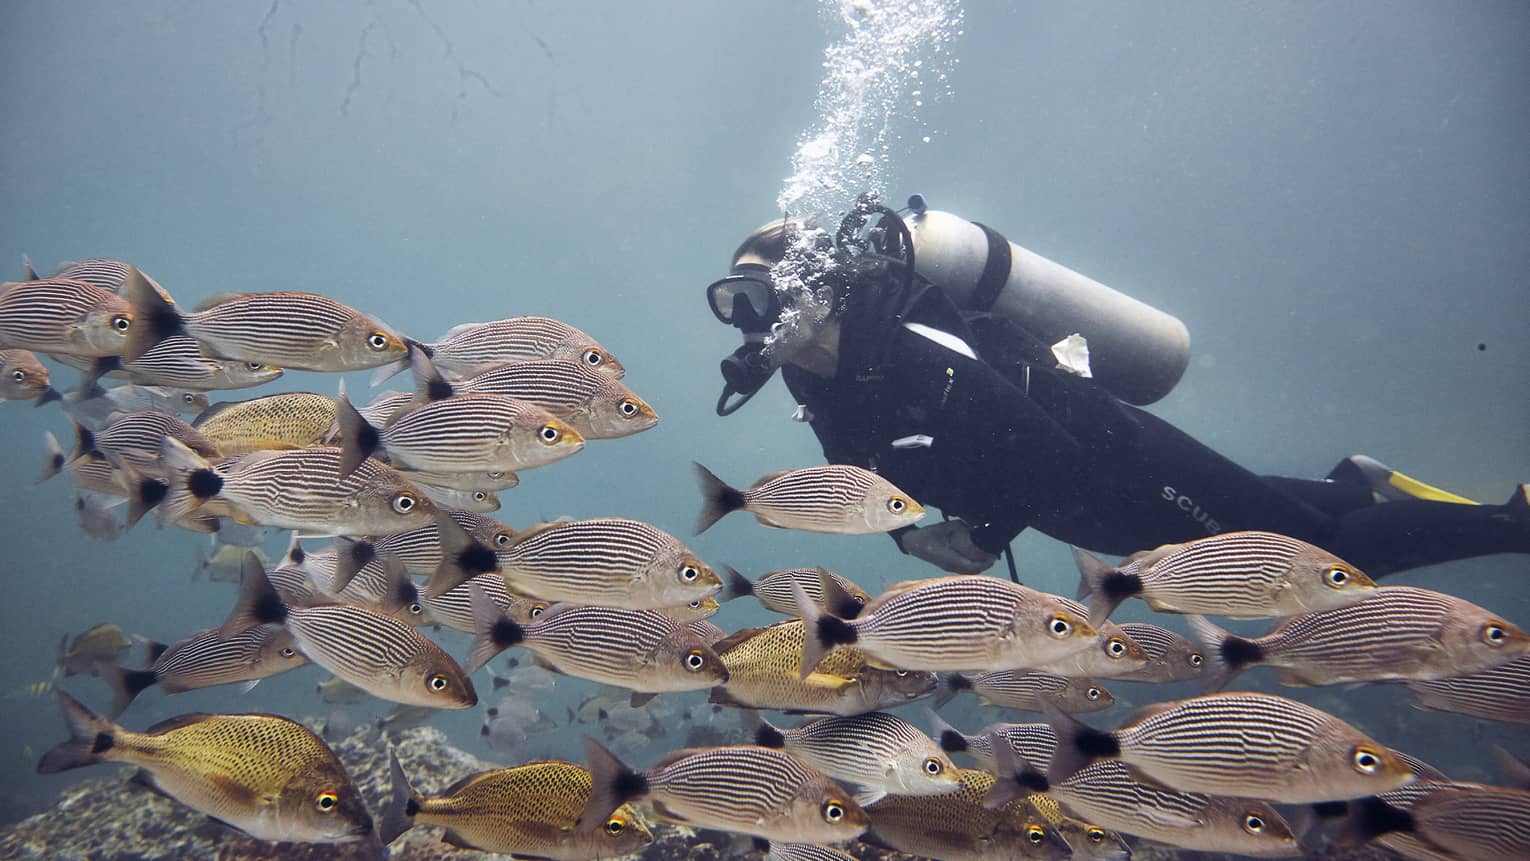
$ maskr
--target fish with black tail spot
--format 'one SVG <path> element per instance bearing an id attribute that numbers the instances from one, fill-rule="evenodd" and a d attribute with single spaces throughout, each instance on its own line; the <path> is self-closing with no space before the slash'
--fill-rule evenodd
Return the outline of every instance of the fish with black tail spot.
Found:
<path id="1" fill-rule="evenodd" d="M 746 490 L 731 487 L 699 463 L 693 463 L 704 503 L 694 531 L 699 535 L 731 511 L 747 510 L 763 525 L 774 527 L 835 534 L 868 534 L 889 531 L 916 523 L 925 513 L 922 506 L 886 479 L 860 467 L 835 464 L 780 471 L 766 475 Z"/>

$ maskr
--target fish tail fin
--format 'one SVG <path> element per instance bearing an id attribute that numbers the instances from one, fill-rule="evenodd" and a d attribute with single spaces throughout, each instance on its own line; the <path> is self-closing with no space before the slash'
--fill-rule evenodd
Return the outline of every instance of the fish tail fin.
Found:
<path id="1" fill-rule="evenodd" d="M 44 432 L 44 465 L 35 483 L 41 483 L 59 474 L 67 462 L 67 458 L 56 436 L 51 432 Z"/>
<path id="2" fill-rule="evenodd" d="M 785 738 L 783 732 L 756 713 L 756 725 L 754 731 L 754 744 L 761 747 L 780 749 L 785 749 Z"/>
<path id="3" fill-rule="evenodd" d="M 100 762 L 108 758 L 107 753 L 115 746 L 117 734 L 122 730 L 110 721 L 93 712 L 63 690 L 55 690 L 70 736 L 69 740 L 47 751 L 38 762 L 37 773 L 51 774 Z"/>
<path id="4" fill-rule="evenodd" d="M 144 670 L 152 667 L 165 652 L 170 648 L 169 644 L 149 639 L 143 640 L 145 656 Z"/>
<path id="5" fill-rule="evenodd" d="M 959 692 L 972 690 L 973 684 L 970 678 L 960 673 L 952 672 L 937 674 L 937 686 L 933 704 L 935 709 L 942 708 L 954 698 Z"/>
<path id="6" fill-rule="evenodd" d="M 94 432 L 79 422 L 71 419 L 71 423 L 75 437 L 75 445 L 67 460 L 66 464 L 75 462 L 96 452 L 96 446 Z"/>
<path id="7" fill-rule="evenodd" d="M 931 736 L 946 753 L 963 753 L 968 752 L 971 746 L 968 737 L 938 715 L 933 709 L 928 709 L 927 715 L 931 728 Z"/>
<path id="8" fill-rule="evenodd" d="M 792 580 L 791 587 L 798 612 L 803 620 L 805 632 L 799 677 L 806 679 L 826 655 L 837 646 L 851 644 L 858 639 L 857 631 L 852 625 L 822 610 L 808 598 L 800 583 Z"/>
<path id="9" fill-rule="evenodd" d="M 398 760 L 396 753 L 390 745 L 389 752 L 391 783 L 391 792 L 389 800 L 385 804 L 377 828 L 378 835 L 383 845 L 389 845 L 406 831 L 413 827 L 414 819 L 420 808 L 420 797 L 412 787 Z"/>
<path id="10" fill-rule="evenodd" d="M 220 636 L 226 639 L 251 628 L 264 624 L 285 624 L 289 609 L 270 582 L 258 556 L 252 552 L 246 552 L 242 561 L 239 598 L 220 629 Z"/>
<path id="11" fill-rule="evenodd" d="M 48 385 L 34 402 L 34 407 L 40 407 L 48 403 L 56 401 L 62 401 L 63 396 L 54 386 Z"/>
<path id="12" fill-rule="evenodd" d="M 700 463 L 692 462 L 703 499 L 703 506 L 696 523 L 695 534 L 701 534 L 721 518 L 730 512 L 744 508 L 745 500 L 742 491 L 728 485 Z"/>
<path id="13" fill-rule="evenodd" d="M 307 555 L 306 551 L 301 546 L 299 533 L 296 529 L 290 533 L 288 546 L 280 562 L 277 567 L 302 567 Z"/>
<path id="14" fill-rule="evenodd" d="M 1117 568 L 1108 565 L 1080 548 L 1073 547 L 1074 558 L 1081 575 L 1081 583 L 1078 593 L 1079 600 L 1087 599 L 1089 610 L 1089 623 L 1096 626 L 1104 622 L 1119 604 L 1127 598 L 1140 593 L 1142 588 L 1139 575 L 1125 573 Z"/>
<path id="15" fill-rule="evenodd" d="M 447 512 L 438 510 L 436 516 L 442 559 L 426 583 L 425 596 L 434 598 L 482 574 L 499 572 L 501 568 L 495 552 L 477 540 Z"/>
<path id="16" fill-rule="evenodd" d="M 122 473 L 128 496 L 128 509 L 125 528 L 131 528 L 137 524 L 148 511 L 159 506 L 168 495 L 169 487 L 164 481 L 142 475 L 131 463 L 120 459 L 112 459 L 113 466 Z"/>
<path id="17" fill-rule="evenodd" d="M 170 336 L 185 333 L 184 318 L 175 305 L 165 299 L 135 267 L 130 266 L 118 293 L 133 306 L 134 319 L 126 335 L 122 357 L 124 362 L 135 362 L 155 346 Z"/>
<path id="18" fill-rule="evenodd" d="M 1120 746 L 1114 734 L 1092 728 L 1072 716 L 1065 713 L 1053 703 L 1043 701 L 1042 706 L 1047 721 L 1059 739 L 1046 776 L 1051 783 L 1060 783 L 1098 759 L 1120 758 Z M 1007 742 L 1001 742 L 1007 747 Z"/>
<path id="19" fill-rule="evenodd" d="M 1219 627 L 1202 616 L 1191 614 L 1185 618 L 1194 635 L 1205 647 L 1205 667 L 1202 681 L 1203 693 L 1213 693 L 1224 688 L 1230 680 L 1248 666 L 1262 662 L 1264 657 L 1262 648 L 1255 642 L 1235 635 Z"/>
<path id="20" fill-rule="evenodd" d="M 402 560 L 395 555 L 384 553 L 380 557 L 385 577 L 384 593 L 378 608 L 386 615 L 402 617 L 408 622 L 408 617 L 401 615 L 405 608 L 413 606 L 421 616 L 425 615 L 422 606 L 419 591 Z"/>
<path id="21" fill-rule="evenodd" d="M 113 720 L 122 714 L 140 693 L 158 682 L 158 674 L 152 669 L 135 670 L 119 666 L 114 666 L 106 669 L 104 675 L 113 692 L 113 699 L 110 715 Z"/>
<path id="22" fill-rule="evenodd" d="M 81 379 L 78 390 L 79 402 L 101 397 L 107 394 L 104 388 L 100 384 L 100 380 L 108 374 L 114 371 L 122 370 L 122 359 L 119 355 L 95 358 L 81 374 Z"/>
<path id="23" fill-rule="evenodd" d="M 830 614 L 845 620 L 856 619 L 864 606 L 855 600 L 826 569 L 819 567 L 817 571 L 819 576 L 824 597 L 824 606 Z"/>
<path id="24" fill-rule="evenodd" d="M 323 589 L 331 595 L 337 595 L 347 588 L 357 574 L 366 566 L 377 559 L 375 544 L 369 540 L 340 536 L 334 539 L 332 543 L 335 554 L 335 565 L 329 584 L 320 584 Z"/>
<path id="25" fill-rule="evenodd" d="M 348 477 L 369 457 L 373 455 L 381 446 L 380 432 L 358 412 L 346 395 L 342 379 L 336 400 L 339 435 L 338 443 L 342 451 L 339 472 L 340 479 Z"/>
<path id="26" fill-rule="evenodd" d="M 644 795 L 649 791 L 649 781 L 645 775 L 628 767 L 609 750 L 592 738 L 586 736 L 585 741 L 588 768 L 592 777 L 592 786 L 589 800 L 577 820 L 577 828 L 580 834 L 593 834 L 619 806 Z"/>
<path id="27" fill-rule="evenodd" d="M 987 809 L 997 809 L 1016 800 L 1030 795 L 1050 791 L 1051 785 L 1046 776 L 1032 766 L 998 733 L 989 734 L 988 739 L 996 761 L 997 779 L 982 803 Z"/>
<path id="28" fill-rule="evenodd" d="M 161 524 L 178 522 L 221 491 L 224 481 L 205 459 L 175 438 L 166 436 L 161 445 L 161 462 L 169 479 L 164 498 L 158 505 L 158 514 Z"/>
<path id="29" fill-rule="evenodd" d="M 720 601 L 727 601 L 754 594 L 753 583 L 731 566 L 725 564 L 720 566 L 724 575 L 725 585 L 722 593 L 718 596 Z"/>
<path id="30" fill-rule="evenodd" d="M 1411 812 L 1390 805 L 1374 796 L 1349 802 L 1348 815 L 1336 841 L 1339 846 L 1349 848 L 1358 847 L 1386 834 L 1397 832 L 1415 834 L 1416 824 Z M 1433 846 L 1432 841 L 1424 840 L 1427 845 Z"/>
<path id="31" fill-rule="evenodd" d="M 509 618 L 483 589 L 475 584 L 468 586 L 475 630 L 468 658 L 463 667 L 470 674 L 486 664 L 501 652 L 524 641 L 526 637 L 525 628 Z"/>
<path id="32" fill-rule="evenodd" d="M 423 350 L 411 349 L 406 357 L 414 378 L 414 392 L 413 403 L 417 405 L 450 398 L 456 393 L 455 387 L 443 377 L 439 370 Z"/>
<path id="33" fill-rule="evenodd" d="M 39 276 L 35 268 L 28 255 L 23 254 L 23 261 L 25 276 L 26 280 L 39 280 Z"/>

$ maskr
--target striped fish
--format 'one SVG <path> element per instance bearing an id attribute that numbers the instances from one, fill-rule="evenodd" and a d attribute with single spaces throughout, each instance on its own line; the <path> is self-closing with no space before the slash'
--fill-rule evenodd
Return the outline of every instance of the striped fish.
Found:
<path id="1" fill-rule="evenodd" d="M 224 456 L 233 456 L 261 450 L 281 450 L 302 448 L 323 444 L 336 420 L 336 405 L 333 398 L 309 392 L 287 392 L 241 401 L 221 402 L 206 409 L 193 422 L 193 426 L 216 445 Z"/>
<path id="2" fill-rule="evenodd" d="M 1147 652 L 1149 659 L 1147 666 L 1133 673 L 1116 677 L 1120 680 L 1163 683 L 1195 679 L 1201 676 L 1205 662 L 1204 654 L 1197 644 L 1175 632 L 1161 626 L 1147 623 L 1122 623 L 1121 628 Z"/>
<path id="3" fill-rule="evenodd" d="M 770 842 L 765 861 L 856 861 L 855 857 L 841 850 L 818 844 L 806 843 Z"/>
<path id="4" fill-rule="evenodd" d="M 764 526 L 837 534 L 865 534 L 889 531 L 913 524 L 925 515 L 922 506 L 887 480 L 863 468 L 847 465 L 830 465 L 774 472 L 763 477 L 748 489 L 740 490 L 728 485 L 700 464 L 693 462 L 704 503 L 694 532 L 700 534 L 725 515 L 736 510 L 748 510 Z"/>
<path id="5" fill-rule="evenodd" d="M 165 439 L 174 439 L 203 458 L 218 458 L 220 454 L 215 443 L 179 417 L 158 410 L 113 414 L 105 426 L 94 432 L 75 423 L 76 447 L 73 457 L 78 458 L 94 454 L 127 462 L 140 471 L 159 477 L 163 475 L 160 465 L 160 450 Z"/>
<path id="6" fill-rule="evenodd" d="M 677 618 L 672 608 L 667 608 L 659 611 L 676 618 L 694 635 L 702 641 L 712 646 L 727 638 L 728 632 L 706 619 L 695 619 L 687 621 Z M 716 601 L 709 598 L 708 601 Z"/>
<path id="7" fill-rule="evenodd" d="M 1149 655 L 1121 626 L 1107 620 L 1094 623 L 1099 639 L 1098 647 L 1077 652 L 1060 661 L 1031 666 L 1033 671 L 1073 677 L 1114 679 L 1137 671 L 1148 665 Z M 1084 605 L 1061 596 L 1055 596 L 1069 611 L 1081 618 L 1088 618 L 1090 613 Z"/>
<path id="8" fill-rule="evenodd" d="M 428 388 L 445 383 L 455 394 L 484 393 L 503 395 L 536 404 L 571 425 L 586 439 L 608 439 L 624 437 L 652 428 L 658 423 L 658 416 L 650 406 L 616 378 L 580 362 L 561 359 L 545 359 L 510 363 L 498 366 L 456 383 L 447 383 L 439 378 L 417 377 L 417 387 L 425 386 L 427 391 L 416 391 L 414 399 L 420 401 L 431 399 Z"/>
<path id="9" fill-rule="evenodd" d="M 654 609 L 677 606 L 714 595 L 722 585 L 716 573 L 675 537 L 649 524 L 624 518 L 600 518 L 543 523 L 518 533 L 510 544 L 496 549 L 509 589 L 546 600 L 624 607 L 630 609 Z M 439 594 L 456 583 L 430 583 L 428 594 Z"/>
<path id="10" fill-rule="evenodd" d="M 1127 723 L 1111 733 L 1095 730 L 1059 711 L 1049 708 L 1046 714 L 1060 740 L 1046 777 L 1059 784 L 1095 760 L 1119 760 L 1149 778 L 1178 790 L 1291 803 L 1307 803 L 1350 799 L 1393 789 L 1413 780 L 1413 772 L 1397 755 L 1337 717 L 1290 699 L 1265 694 L 1236 693 L 1211 695 L 1147 706 L 1128 718 Z"/>
<path id="11" fill-rule="evenodd" d="M 412 393 L 389 390 L 381 393 L 363 406 L 357 408 L 359 412 L 368 423 L 378 427 L 386 426 L 398 414 L 415 402 Z"/>
<path id="12" fill-rule="evenodd" d="M 618 379 L 624 376 L 624 368 L 616 358 L 591 337 L 566 323 L 548 317 L 527 316 L 482 323 L 467 323 L 454 327 L 434 343 L 409 342 L 411 353 L 420 352 L 452 379 L 464 379 L 506 363 L 542 359 L 562 359 L 576 361 Z M 408 367 L 407 358 L 377 369 L 372 379 L 372 386 L 377 385 Z"/>
<path id="13" fill-rule="evenodd" d="M 50 432 L 44 432 L 44 466 L 37 480 L 39 484 L 62 472 L 67 472 L 71 482 L 78 490 L 113 496 L 126 496 L 130 491 L 118 470 L 98 452 L 90 449 L 82 456 L 71 457 L 65 453 L 55 436 Z"/>
<path id="14" fill-rule="evenodd" d="M 175 523 L 213 499 L 232 503 L 246 518 L 261 525 L 292 529 L 313 535 L 387 534 L 433 523 L 436 508 L 423 492 L 388 466 L 370 458 L 346 477 L 340 474 L 341 450 L 321 447 L 280 452 L 255 452 L 214 467 L 175 439 L 165 439 L 160 458 L 168 473 L 169 490 L 158 509 L 163 522 Z"/>
<path id="15" fill-rule="evenodd" d="M 438 508 L 463 511 L 478 514 L 487 514 L 498 510 L 501 506 L 501 501 L 497 492 L 485 489 L 464 490 L 416 481 L 416 486 L 420 488 Z M 401 470 L 400 475 L 408 475 Z"/>
<path id="16" fill-rule="evenodd" d="M 369 424 L 342 393 L 338 399 L 340 444 L 345 453 L 342 474 L 378 451 L 385 452 L 391 462 L 402 468 L 444 472 L 517 471 L 550 464 L 579 452 L 585 444 L 582 436 L 566 423 L 534 404 L 496 394 L 464 394 L 426 403 L 395 419 L 391 425 L 380 429 Z"/>
<path id="17" fill-rule="evenodd" d="M 793 587 L 809 636 L 803 652 L 802 676 L 809 674 L 824 654 L 843 645 L 853 644 L 885 666 L 933 671 L 1018 668 L 1059 660 L 1098 644 L 1098 635 L 1085 619 L 1066 609 L 1056 597 L 987 575 L 965 575 L 901 582 L 869 603 L 858 618 L 849 621 L 819 612 L 797 585 Z"/>
<path id="18" fill-rule="evenodd" d="M 959 673 L 940 674 L 934 707 L 940 708 L 962 691 L 972 691 L 984 705 L 1028 711 L 1040 712 L 1048 702 L 1067 713 L 1087 713 L 1109 709 L 1116 700 L 1108 689 L 1089 678 L 1069 677 L 1023 670 L 1000 670 L 970 676 Z"/>
<path id="19" fill-rule="evenodd" d="M 954 793 L 919 797 L 890 795 L 867 809 L 871 822 L 868 840 L 908 854 L 952 861 L 991 861 L 995 859 L 1058 861 L 1071 857 L 1071 849 L 1054 827 L 1030 804 L 1022 799 L 995 809 L 983 804 L 995 781 L 993 775 L 970 769 L 959 769 L 960 788 Z"/>
<path id="20" fill-rule="evenodd" d="M 283 369 L 263 362 L 212 357 L 204 354 L 197 341 L 184 335 L 172 335 L 152 347 L 135 361 L 125 361 L 119 356 L 100 357 L 88 360 L 82 357 L 58 356 L 60 360 L 84 372 L 87 386 L 102 377 L 127 380 L 135 384 L 177 387 L 200 391 L 248 388 L 270 382 L 283 376 Z"/>
<path id="21" fill-rule="evenodd" d="M 1208 690 L 1218 690 L 1245 668 L 1262 665 L 1275 667 L 1280 683 L 1296 687 L 1396 680 L 1426 680 L 1446 678 L 1492 669 L 1530 652 L 1530 636 L 1496 615 L 1468 601 L 1429 590 L 1410 587 L 1385 587 L 1374 590 L 1370 597 L 1347 606 L 1285 619 L 1266 635 L 1250 639 L 1232 635 L 1200 616 L 1189 616 L 1190 626 L 1205 645 L 1209 661 L 1204 684 Z"/>
<path id="22" fill-rule="evenodd" d="M 287 605 L 272 586 L 257 557 L 246 554 L 239 599 L 219 632 L 227 638 L 258 625 L 285 625 L 303 655 L 332 674 L 380 698 L 399 703 L 434 708 L 470 708 L 478 701 L 469 677 L 453 659 L 413 627 L 393 617 L 358 607 L 340 604 L 299 607 Z"/>
<path id="23" fill-rule="evenodd" d="M 1416 861 L 1459 861 L 1466 856 L 1457 854 L 1448 847 L 1435 847 L 1414 833 L 1416 825 L 1411 816 L 1411 809 L 1418 800 L 1437 790 L 1488 788 L 1480 784 L 1452 781 L 1442 774 L 1428 774 L 1419 770 L 1419 782 L 1347 804 L 1342 840 L 1355 844 L 1369 844 Z"/>
<path id="24" fill-rule="evenodd" d="M 134 310 L 122 298 L 85 281 L 53 278 L 0 284 L 0 347 L 25 349 L 48 353 L 81 356 L 114 356 L 122 353 L 135 319 Z"/>
<path id="25" fill-rule="evenodd" d="M 786 750 L 834 779 L 862 787 L 855 797 L 856 803 L 866 806 L 890 794 L 911 796 L 938 795 L 959 790 L 959 773 L 940 746 L 914 726 L 891 714 L 876 712 L 853 716 L 820 718 L 784 731 L 762 721 L 756 730 L 755 743 L 761 746 Z"/>
<path id="26" fill-rule="evenodd" d="M 1366 598 L 1377 586 L 1367 575 L 1332 554 L 1300 540 L 1269 532 L 1246 531 L 1220 534 L 1182 544 L 1165 545 L 1129 557 L 1115 569 L 1076 547 L 1074 555 L 1082 576 L 1079 598 L 1088 597 L 1091 620 L 1102 621 L 1126 598 L 1141 597 L 1155 611 L 1229 616 L 1235 618 L 1279 617 L 1336 608 Z"/>
<path id="27" fill-rule="evenodd" d="M 327 571 L 310 570 L 316 581 L 335 594 L 346 589 L 354 577 L 363 576 L 375 582 L 382 574 L 384 557 L 396 558 L 410 574 L 428 575 L 436 581 L 463 582 L 480 574 L 500 572 L 495 550 L 508 545 L 516 535 L 509 526 L 495 519 L 464 511 L 439 511 L 432 524 L 371 540 L 337 537 L 333 556 L 316 563 L 329 566 Z"/>
<path id="28" fill-rule="evenodd" d="M 40 405 L 49 401 L 59 399 L 60 395 L 53 388 L 48 370 L 31 351 L 23 349 L 0 349 L 0 400 L 31 400 Z"/>
<path id="29" fill-rule="evenodd" d="M 519 645 L 532 650 L 545 664 L 565 674 L 645 693 L 659 693 L 710 688 L 728 681 L 728 672 L 709 644 L 674 619 L 659 611 L 554 604 L 537 621 L 523 625 L 508 618 L 486 593 L 470 589 L 476 631 L 465 666 L 471 673 L 508 647 Z"/>
<path id="30" fill-rule="evenodd" d="M 1414 704 L 1417 708 L 1451 712 L 1489 720 L 1530 725 L 1530 656 L 1522 656 L 1499 667 L 1472 674 L 1428 681 L 1411 681 L 1407 683 Z"/>
<path id="31" fill-rule="evenodd" d="M 402 565 L 395 562 L 391 564 L 379 560 L 377 564 L 364 569 L 341 590 L 325 589 L 317 603 L 331 603 L 336 599 L 343 603 L 366 608 L 397 619 L 415 627 L 434 625 L 437 621 L 428 610 L 419 590 Z M 333 565 L 333 550 L 307 553 L 302 568 L 312 583 L 334 582 L 319 579 L 327 563 Z"/>
<path id="32" fill-rule="evenodd" d="M 167 647 L 151 643 L 151 655 L 156 646 L 163 650 L 148 668 L 138 671 L 117 666 L 107 678 L 113 689 L 112 719 L 118 717 L 141 692 L 154 685 L 171 694 L 226 684 L 245 683 L 250 687 L 261 680 L 308 664 L 308 658 L 298 651 L 292 635 L 282 627 L 262 624 L 225 639 L 218 628 L 204 629 Z"/>
<path id="33" fill-rule="evenodd" d="M 935 688 L 935 677 L 932 673 L 882 669 L 870 665 L 864 653 L 854 647 L 841 648 L 826 656 L 806 679 L 798 676 L 806 630 L 799 619 L 760 628 L 743 629 L 713 644 L 730 675 L 726 685 L 714 689 L 709 699 L 711 703 L 753 709 L 777 709 L 792 712 L 852 715 L 904 705 L 928 695 Z"/>
<path id="34" fill-rule="evenodd" d="M 813 603 L 833 615 L 848 619 L 857 617 L 864 605 L 870 602 L 871 596 L 851 580 L 821 567 L 784 569 L 768 572 L 753 583 L 731 567 L 723 566 L 726 583 L 722 599 L 726 601 L 752 594 L 768 610 L 790 616 L 796 616 L 796 604 L 791 588 L 792 581 L 798 583 Z M 851 600 L 834 607 L 826 606 L 822 580 L 825 576 L 833 581 Z"/>
<path id="35" fill-rule="evenodd" d="M 1102 827 L 1163 842 L 1179 848 L 1213 852 L 1227 852 L 1254 857 L 1292 857 L 1304 854 L 1295 830 L 1266 801 L 1184 792 L 1134 778 L 1126 764 L 1110 760 L 1093 763 L 1062 782 L 1051 781 L 1003 739 L 996 738 L 989 741 L 1001 779 L 995 782 L 986 803 L 992 807 L 1043 793 L 1064 808 Z"/>
<path id="36" fill-rule="evenodd" d="M 587 736 L 586 749 L 594 786 L 578 827 L 585 832 L 593 831 L 622 803 L 646 797 L 667 816 L 694 828 L 714 828 L 784 842 L 838 843 L 853 840 L 870 824 L 866 813 L 830 779 L 796 757 L 782 751 L 753 746 L 740 746 L 684 749 L 670 755 L 645 772 L 629 769 L 608 750 Z"/>
<path id="37" fill-rule="evenodd" d="M 344 372 L 376 367 L 405 355 L 408 349 L 400 336 L 380 322 L 326 296 L 304 292 L 235 293 L 216 295 L 186 314 L 152 288 L 136 269 L 129 269 L 120 293 L 131 305 L 143 325 L 131 329 L 121 352 L 127 362 L 136 361 L 162 340 L 181 333 L 197 340 L 209 355 L 297 370 Z"/>
<path id="38" fill-rule="evenodd" d="M 494 492 L 512 489 L 520 484 L 517 473 L 501 470 L 494 470 L 474 472 L 450 473 L 400 469 L 407 477 L 419 484 L 462 491 L 487 491 Z"/>
<path id="39" fill-rule="evenodd" d="M 1351 834 L 1364 838 L 1382 836 L 1395 838 L 1382 843 L 1388 848 L 1421 847 L 1427 851 L 1408 857 L 1459 859 L 1478 861 L 1519 861 L 1530 856 L 1530 790 L 1462 783 L 1447 782 L 1428 784 L 1413 799 L 1382 799 L 1363 802 L 1358 816 L 1352 817 Z"/>
<path id="40" fill-rule="evenodd" d="M 98 427 L 106 423 L 107 418 L 114 413 L 152 410 L 176 414 L 195 415 L 208 407 L 210 403 L 207 393 L 171 387 L 128 384 L 92 392 L 81 389 L 72 390 L 63 396 L 62 406 L 66 414 L 75 421 L 89 427 Z"/>
<path id="41" fill-rule="evenodd" d="M 454 846 L 519 857 L 569 861 L 623 857 L 642 851 L 652 840 L 652 834 L 629 806 L 620 807 L 591 831 L 576 830 L 577 819 L 590 798 L 591 774 L 581 766 L 559 761 L 545 761 L 475 773 L 452 784 L 437 796 L 422 796 L 412 789 L 395 756 L 390 753 L 393 796 L 377 827 L 383 843 L 388 844 L 414 825 L 436 826 L 445 830 L 444 842 Z"/>
<path id="42" fill-rule="evenodd" d="M 1000 772 L 997 747 L 1002 744 L 1008 744 L 1018 757 L 1026 763 L 1049 764 L 1057 743 L 1056 734 L 1047 723 L 996 723 L 988 725 L 975 734 L 964 734 L 931 711 L 930 715 L 933 737 L 942 750 L 950 754 L 963 753 L 969 755 L 980 768 L 993 772 Z"/>
<path id="43" fill-rule="evenodd" d="M 550 605 L 546 602 L 514 594 L 507 590 L 502 576 L 495 574 L 481 574 L 462 584 L 437 596 L 424 598 L 424 603 L 431 616 L 440 623 L 455 630 L 470 634 L 475 632 L 471 591 L 474 587 L 482 590 L 501 612 L 513 621 L 524 626 L 539 620 Z"/>
<path id="44" fill-rule="evenodd" d="M 101 289 L 114 293 L 119 293 L 133 266 L 120 260 L 105 258 L 88 258 L 84 260 L 60 263 L 52 277 L 57 278 L 66 278 L 90 282 Z M 173 301 L 167 291 L 154 279 L 146 274 L 142 274 L 143 279 L 168 301 Z"/>

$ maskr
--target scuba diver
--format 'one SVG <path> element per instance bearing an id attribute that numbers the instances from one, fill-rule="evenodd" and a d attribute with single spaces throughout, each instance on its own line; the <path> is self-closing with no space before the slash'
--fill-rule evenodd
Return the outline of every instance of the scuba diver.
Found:
<path id="1" fill-rule="evenodd" d="M 949 520 L 891 532 L 901 550 L 953 573 L 986 570 L 1027 527 L 1089 551 L 1120 556 L 1223 532 L 1255 529 L 1281 533 L 1321 546 L 1375 577 L 1415 567 L 1488 554 L 1530 552 L 1530 486 L 1520 484 L 1505 505 L 1480 505 L 1416 481 L 1363 456 L 1347 457 L 1322 481 L 1256 475 L 1141 408 L 1171 391 L 1188 364 L 1188 335 L 1178 319 L 1015 245 L 990 228 L 927 207 L 917 194 L 903 215 L 864 195 L 834 234 L 784 217 L 755 230 L 733 254 L 730 274 L 707 287 L 714 316 L 741 331 L 745 344 L 721 362 L 725 384 L 716 412 L 730 416 L 779 370 L 799 406 L 795 418 L 812 426 L 828 462 L 872 468 Z"/>

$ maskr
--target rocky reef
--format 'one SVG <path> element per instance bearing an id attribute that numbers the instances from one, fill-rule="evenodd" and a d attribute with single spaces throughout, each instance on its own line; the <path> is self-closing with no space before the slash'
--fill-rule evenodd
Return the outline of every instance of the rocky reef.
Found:
<path id="1" fill-rule="evenodd" d="M 214 859 L 222 861 L 373 861 L 379 857 L 378 846 L 359 843 L 340 845 L 273 843 L 254 840 L 132 781 L 131 770 L 100 767 L 101 776 L 83 782 L 62 794 L 52 808 L 0 831 L 0 858 L 57 861 L 154 861 L 158 859 Z M 387 746 L 389 740 L 416 788 L 425 793 L 438 792 L 466 774 L 494 767 L 450 745 L 443 733 L 430 727 L 406 730 L 385 740 L 377 729 L 367 726 L 332 747 L 349 770 L 374 813 L 389 796 Z M 748 840 L 714 832 L 699 832 L 663 823 L 651 823 L 656 840 L 642 856 L 649 861 L 719 861 L 726 858 L 759 858 Z M 390 861 L 473 861 L 505 857 L 459 849 L 440 843 L 441 830 L 422 826 L 410 830 L 390 847 Z M 1158 861 L 1194 855 L 1133 840 L 1137 861 Z M 911 857 L 858 842 L 847 849 L 863 861 L 904 861 Z M 1365 851 L 1342 856 L 1344 861 L 1378 861 L 1395 856 Z M 1340 858 L 1338 854 L 1308 857 Z M 1217 856 L 1195 855 L 1204 860 Z"/>

